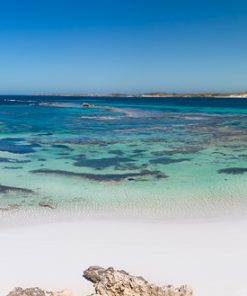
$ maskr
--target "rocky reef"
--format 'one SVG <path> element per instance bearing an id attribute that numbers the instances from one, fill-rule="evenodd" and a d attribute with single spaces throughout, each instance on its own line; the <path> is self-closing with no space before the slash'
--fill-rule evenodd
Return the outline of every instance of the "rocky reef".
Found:
<path id="1" fill-rule="evenodd" d="M 92 266 L 85 270 L 82 276 L 94 284 L 95 293 L 89 296 L 192 296 L 193 292 L 191 288 L 186 285 L 183 285 L 179 287 L 175 287 L 171 285 L 161 286 L 157 286 L 149 282 L 143 278 L 139 276 L 133 276 L 122 270 L 115 270 L 114 268 L 110 267 L 106 269 L 98 266 Z M 37 288 L 32 288 L 24 289 L 20 288 L 16 288 L 6 296 L 72 296 L 71 290 L 66 290 L 58 292 L 50 292 Z"/>

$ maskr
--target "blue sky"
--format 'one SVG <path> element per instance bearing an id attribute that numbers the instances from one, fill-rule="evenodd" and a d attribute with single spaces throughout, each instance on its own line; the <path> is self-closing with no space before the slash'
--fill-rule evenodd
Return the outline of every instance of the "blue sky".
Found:
<path id="1" fill-rule="evenodd" d="M 177 92 L 216 91 L 247 91 L 247 5 L 246 1 L 163 0 L 66 0 L 0 0 L 0 94 L 10 94 L 47 93 L 51 92 L 70 93 L 140 92 L 157 91 Z"/>

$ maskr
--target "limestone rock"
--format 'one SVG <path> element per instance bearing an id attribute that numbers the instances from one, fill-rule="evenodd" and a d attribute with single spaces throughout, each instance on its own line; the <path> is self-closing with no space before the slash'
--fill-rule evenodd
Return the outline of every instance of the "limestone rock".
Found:
<path id="1" fill-rule="evenodd" d="M 155 296 L 192 296 L 193 294 L 192 289 L 186 285 L 183 285 L 179 287 L 175 287 L 170 285 L 160 287 L 148 282 L 144 278 L 137 276 L 133 276 L 122 270 L 115 270 L 111 267 L 106 269 L 98 266 L 92 266 L 83 272 L 83 276 L 94 284 L 96 294 L 94 296 Z"/>
<path id="2" fill-rule="evenodd" d="M 147 281 L 143 278 L 139 276 L 133 276 L 122 270 L 115 270 L 111 267 L 106 269 L 98 266 L 92 266 L 85 270 L 83 276 L 94 284 L 95 290 L 95 294 L 89 296 L 192 296 L 193 294 L 192 289 L 185 285 L 179 287 L 175 287 L 170 285 L 164 286 L 157 286 Z M 6 296 L 72 296 L 72 290 L 54 291 L 46 291 L 41 289 L 37 287 L 24 289 L 22 288 L 16 288 Z"/>
<path id="3" fill-rule="evenodd" d="M 47 199 L 43 200 L 39 202 L 39 206 L 48 208 L 53 209 L 55 209 L 57 206 L 53 201 L 52 199 Z"/>
<path id="4" fill-rule="evenodd" d="M 38 288 L 37 287 L 33 288 L 31 288 L 23 289 L 19 287 L 17 288 L 16 288 L 7 295 L 8 296 L 47 296 L 46 292 L 45 291 Z"/>
<path id="5" fill-rule="evenodd" d="M 62 291 L 58 291 L 54 292 L 45 291 L 37 287 L 24 289 L 17 287 L 19 288 L 16 288 L 7 295 L 8 296 L 72 296 L 72 291 L 68 289 Z"/>
<path id="6" fill-rule="evenodd" d="M 54 292 L 50 292 L 52 293 L 48 296 L 72 296 L 72 291 L 70 289 L 66 289 L 66 290 Z"/>

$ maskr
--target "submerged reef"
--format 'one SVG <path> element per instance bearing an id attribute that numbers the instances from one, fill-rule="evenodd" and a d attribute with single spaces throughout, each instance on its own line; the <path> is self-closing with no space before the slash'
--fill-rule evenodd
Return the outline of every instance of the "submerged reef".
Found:
<path id="1" fill-rule="evenodd" d="M 69 151 L 73 151 L 74 150 L 70 147 L 66 145 L 62 144 L 55 144 L 51 145 L 53 148 L 64 149 Z"/>
<path id="2" fill-rule="evenodd" d="M 227 168 L 218 170 L 218 173 L 221 174 L 225 174 L 238 175 L 242 174 L 247 173 L 247 168 L 235 167 L 231 168 Z"/>
<path id="3" fill-rule="evenodd" d="M 4 157 L 0 157 L 0 163 L 16 163 L 20 164 L 21 163 L 27 163 L 32 161 L 30 160 L 19 160 L 11 158 Z"/>
<path id="4" fill-rule="evenodd" d="M 0 194 L 4 193 L 13 192 L 29 193 L 31 193 L 29 194 L 33 193 L 33 190 L 28 189 L 24 188 L 16 187 L 1 185 L 0 183 Z"/>
<path id="5" fill-rule="evenodd" d="M 27 143 L 27 144 L 22 142 L 26 139 L 22 138 L 2 138 L 4 139 L 0 139 L 0 151 L 4 151 L 9 152 L 15 154 L 24 154 L 31 153 L 35 152 L 35 149 L 33 149 L 41 146 L 38 144 Z"/>
<path id="6" fill-rule="evenodd" d="M 176 163 L 187 161 L 190 161 L 190 159 L 188 158 L 174 159 L 166 157 L 163 157 L 159 158 L 150 160 L 150 163 L 155 164 L 162 164 L 164 165 Z"/>
<path id="7" fill-rule="evenodd" d="M 11 163 L 14 161 L 12 159 L 4 157 L 0 157 L 0 163 Z"/>
<path id="8" fill-rule="evenodd" d="M 152 152 L 153 155 L 158 156 L 168 155 L 185 154 L 190 154 L 199 152 L 205 149 L 199 146 L 199 147 L 194 146 L 196 147 L 191 146 L 193 147 L 188 146 L 190 147 L 175 148 L 177 149 L 168 150 L 156 151 Z"/>
<path id="9" fill-rule="evenodd" d="M 127 180 L 132 181 L 137 180 L 139 181 L 149 177 L 150 178 L 158 179 L 167 178 L 168 176 L 163 173 L 159 171 L 144 170 L 138 173 L 113 174 L 103 174 L 83 173 L 79 173 L 68 171 L 61 170 L 43 169 L 38 169 L 36 170 L 32 170 L 31 173 L 36 174 L 42 174 L 53 175 L 69 177 L 75 177 L 89 180 L 94 181 L 110 182 L 112 181 L 119 182 L 123 180 Z"/>
<path id="10" fill-rule="evenodd" d="M 91 159 L 87 159 L 84 157 L 78 156 L 77 158 L 76 156 L 76 161 L 74 164 L 75 166 L 82 167 L 86 167 L 100 169 L 109 168 L 107 167 L 115 166 L 119 165 L 123 163 L 134 162 L 135 160 L 130 158 L 124 157 L 111 157 L 107 158 Z"/>

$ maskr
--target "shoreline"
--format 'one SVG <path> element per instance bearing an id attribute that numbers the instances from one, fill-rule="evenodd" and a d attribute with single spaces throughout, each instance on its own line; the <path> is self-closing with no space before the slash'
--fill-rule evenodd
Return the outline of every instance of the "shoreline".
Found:
<path id="1" fill-rule="evenodd" d="M 214 94 L 208 93 L 202 94 L 204 93 L 199 93 L 183 94 L 185 93 L 178 94 L 180 93 L 172 94 L 159 94 L 155 95 L 149 94 L 85 94 L 77 93 L 79 94 L 73 93 L 70 94 L 66 93 L 62 94 L 60 93 L 56 93 L 46 94 L 48 93 L 40 94 L 0 94 L 0 97 L 6 96 L 17 96 L 24 97 L 22 96 L 33 97 L 72 97 L 93 98 L 141 98 L 139 99 L 146 98 L 184 98 L 182 99 L 191 98 L 198 98 L 202 99 L 219 98 L 239 99 L 244 98 L 242 99 L 247 98 L 247 94 L 245 91 L 243 94 L 239 93 Z"/>
<path id="2" fill-rule="evenodd" d="M 116 221 L 120 222 L 143 223 L 176 225 L 177 224 L 203 224 L 222 223 L 231 221 L 235 222 L 239 222 L 247 220 L 247 209 L 245 200 L 241 199 L 236 199 L 234 203 L 227 201 L 220 201 L 209 204 L 207 200 L 203 200 L 196 201 L 192 199 L 191 201 L 172 201 L 163 204 L 136 204 L 134 208 L 130 207 L 121 207 L 124 205 L 117 204 L 111 207 L 98 208 L 83 207 L 76 205 L 69 207 L 60 206 L 52 209 L 47 207 L 23 207 L 19 209 L 5 210 L 0 210 L 0 231 L 6 229 L 13 229 L 17 227 L 25 227 L 50 224 L 63 223 L 76 223 L 97 221 L 108 222 L 112 222 Z"/>

